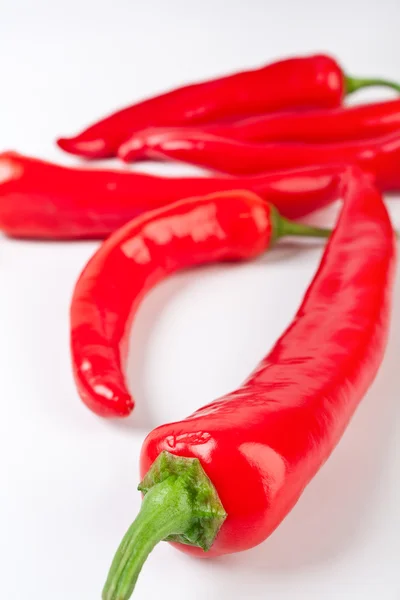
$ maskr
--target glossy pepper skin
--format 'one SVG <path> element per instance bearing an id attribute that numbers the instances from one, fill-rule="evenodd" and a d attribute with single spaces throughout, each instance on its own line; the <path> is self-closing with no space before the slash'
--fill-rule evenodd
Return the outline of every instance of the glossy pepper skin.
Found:
<path id="1" fill-rule="evenodd" d="M 395 237 L 382 197 L 367 175 L 352 167 L 344 178 L 344 188 L 337 191 L 344 196 L 344 207 L 316 274 L 292 323 L 240 388 L 203 407 L 182 421 L 167 424 L 153 430 L 144 441 L 141 454 L 141 471 L 143 479 L 139 487 L 144 496 L 140 512 L 124 537 L 112 563 L 103 592 L 103 600 L 129 600 L 144 562 L 156 543 L 162 540 L 174 541 L 182 551 L 204 557 L 211 557 L 245 550 L 261 543 L 273 532 L 296 503 L 305 487 L 325 462 L 339 441 L 360 401 L 373 380 L 382 361 L 388 334 L 395 262 Z M 266 227 L 256 227 L 244 242 L 242 256 L 250 257 L 262 250 L 270 235 Z M 162 261 L 167 265 L 171 256 L 166 246 Z M 154 265 L 155 274 L 159 271 L 157 260 Z M 118 258 L 126 262 L 126 253 Z M 115 366 L 110 364 L 108 376 Z M 114 269 L 119 262 L 115 256 Z"/>
<path id="2" fill-rule="evenodd" d="M 189 196 L 200 195 L 237 188 L 247 189 L 256 193 L 266 200 L 272 199 L 282 214 L 294 218 L 310 212 L 330 202 L 335 195 L 341 168 L 336 166 L 322 167 L 238 179 L 222 177 L 202 178 L 175 178 L 159 177 L 126 171 L 72 168 L 57 165 L 11 152 L 0 154 L 0 229 L 9 236 L 33 239 L 64 240 L 104 238 L 136 216 Z"/>
<path id="3" fill-rule="evenodd" d="M 140 158 L 144 156 L 151 158 L 167 158 L 193 164 L 233 175 L 246 175 L 283 169 L 290 169 L 304 167 L 316 164 L 323 165 L 336 164 L 341 161 L 348 164 L 355 164 L 375 176 L 377 186 L 383 191 L 398 191 L 400 187 L 400 131 L 382 137 L 365 140 L 350 141 L 333 144 L 274 143 L 260 144 L 219 137 L 197 129 L 156 131 L 153 136 L 143 131 L 144 144 L 137 143 L 136 154 Z"/>
<path id="4" fill-rule="evenodd" d="M 150 433 L 144 443 L 141 456 L 141 474 L 145 474 L 163 450 L 181 456 L 198 458 L 215 487 L 228 516 L 207 557 L 244 550 L 260 543 L 275 529 L 297 501 L 304 488 L 326 460 L 338 442 L 358 404 L 374 378 L 382 360 L 388 333 L 395 261 L 395 240 L 391 224 L 380 194 L 363 174 L 353 171 L 349 176 L 344 193 L 345 201 L 337 227 L 324 253 L 321 264 L 292 323 L 268 354 L 239 389 L 198 410 L 185 420 L 161 426 Z M 202 554 L 198 549 L 182 546 L 182 550 Z"/>
<path id="5" fill-rule="evenodd" d="M 236 119 L 267 112 L 297 108 L 327 108 L 339 106 L 345 94 L 370 85 L 382 85 L 400 89 L 398 85 L 384 80 L 368 79 L 358 79 L 347 77 L 334 59 L 325 55 L 316 55 L 280 60 L 258 69 L 246 71 L 212 80 L 186 86 L 143 101 L 116 112 L 97 122 L 74 137 L 58 139 L 57 144 L 67 152 L 88 158 L 105 158 L 115 156 L 120 145 L 136 131 L 152 126 L 173 126 L 188 125 Z"/>
<path id="6" fill-rule="evenodd" d="M 368 139 L 389 134 L 400 129 L 400 100 L 395 100 L 354 106 L 302 111 L 297 111 L 270 113 L 241 120 L 230 123 L 210 124 L 201 126 L 201 130 L 214 135 L 243 141 L 258 142 L 284 142 L 329 143 Z M 127 161 L 134 158 L 137 147 L 146 146 L 146 141 L 141 132 L 137 132 L 122 145 L 117 153 L 119 157 Z M 157 128 L 151 128 L 147 130 L 147 135 L 154 137 L 157 133 Z M 168 128 L 160 128 L 159 133 L 163 133 Z"/>
<path id="7" fill-rule="evenodd" d="M 89 408 L 101 416 L 110 417 L 123 417 L 129 415 L 135 405 L 126 385 L 125 368 L 130 324 L 144 294 L 160 280 L 179 269 L 208 262 L 252 258 L 268 248 L 272 239 L 287 234 L 326 236 L 331 232 L 287 221 L 278 215 L 277 211 L 259 197 L 247 191 L 231 191 L 183 200 L 135 219 L 108 238 L 84 269 L 76 285 L 71 305 L 71 349 L 74 374 L 80 396 Z"/>

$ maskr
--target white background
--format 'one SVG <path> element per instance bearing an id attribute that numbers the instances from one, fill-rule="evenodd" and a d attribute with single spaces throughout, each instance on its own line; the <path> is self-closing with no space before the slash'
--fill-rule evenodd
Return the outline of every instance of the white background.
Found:
<path id="1" fill-rule="evenodd" d="M 80 403 L 71 378 L 68 343 L 68 310 L 73 284 L 97 243 L 45 244 L 0 240 L 0 383 L 2 416 L 0 420 L 0 564 L 2 597 L 8 600 L 98 600 L 112 554 L 141 503 L 138 492 L 138 453 L 145 434 L 157 424 L 182 417 L 240 383 L 292 318 L 323 251 L 320 242 L 302 247 L 285 244 L 253 264 L 211 268 L 175 277 L 155 290 L 143 304 L 133 331 L 129 376 L 138 406 L 131 420 L 124 423 L 107 422 L 94 416 Z M 72 134 L 104 113 L 143 97 L 183 83 L 267 62 L 278 56 L 317 51 L 333 52 L 351 73 L 400 77 L 399 0 L 322 2 L 318 0 L 243 1 L 203 0 L 89 1 L 3 0 L 0 9 L 0 146 L 71 164 L 77 161 L 55 149 L 55 136 Z M 400 287 L 397 283 L 392 329 L 387 355 L 377 379 L 332 458 L 313 481 L 292 513 L 266 543 L 251 551 L 213 561 L 192 560 L 163 543 L 156 549 L 143 570 L 136 592 L 136 599 L 220 599 L 329 600 L 333 599 L 396 600 L 400 597 L 399 444 L 399 413 Z M 369 91 L 353 101 L 392 95 Z M 394 200 L 390 209 L 400 226 L 400 209 Z"/>

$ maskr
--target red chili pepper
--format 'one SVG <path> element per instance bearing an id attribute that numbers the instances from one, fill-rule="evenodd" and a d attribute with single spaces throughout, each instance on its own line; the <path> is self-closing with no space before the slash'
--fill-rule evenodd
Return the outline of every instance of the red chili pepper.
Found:
<path id="1" fill-rule="evenodd" d="M 134 404 L 127 387 L 123 370 L 127 351 L 127 322 L 132 319 L 132 307 L 136 308 L 142 295 L 159 280 L 180 268 L 213 261 L 250 258 L 268 248 L 272 241 L 284 235 L 307 235 L 326 238 L 330 231 L 288 221 L 260 197 L 246 191 L 231 191 L 183 200 L 133 220 L 109 238 L 86 266 L 76 286 L 71 307 L 72 353 L 75 378 L 81 398 L 97 414 L 107 417 L 125 417 L 132 411 Z"/>
<path id="2" fill-rule="evenodd" d="M 315 164 L 326 165 L 339 163 L 356 164 L 375 176 L 377 186 L 383 191 L 398 191 L 400 187 L 400 130 L 387 136 L 367 140 L 328 144 L 274 143 L 260 144 L 219 137 L 197 129 L 168 129 L 163 131 L 159 129 L 153 134 L 143 131 L 143 144 L 140 135 L 137 136 L 136 146 L 126 158 L 132 158 L 133 153 L 139 158 L 167 158 L 201 166 L 226 173 L 239 175 L 305 167 Z"/>
<path id="3" fill-rule="evenodd" d="M 381 85 L 400 90 L 399 84 L 380 79 L 358 79 L 346 76 L 335 60 L 325 54 L 281 60 L 258 69 L 244 72 L 180 88 L 146 100 L 119 111 L 96 123 L 73 138 L 61 138 L 56 142 L 65 151 L 89 158 L 103 158 L 115 156 L 119 146 L 135 132 L 150 126 L 165 125 L 180 125 L 197 124 L 239 118 L 267 112 L 295 108 L 306 108 L 315 107 L 326 108 L 339 106 L 344 96 L 366 86 Z"/>
<path id="4" fill-rule="evenodd" d="M 197 411 L 185 420 L 158 427 L 147 436 L 141 452 L 141 471 L 144 478 L 139 488 L 145 494 L 139 515 L 124 538 L 113 562 L 103 593 L 103 600 L 128 600 L 144 561 L 156 544 L 164 539 L 178 543 L 181 550 L 203 556 L 213 556 L 245 550 L 259 544 L 270 535 L 296 503 L 304 488 L 330 455 L 380 366 L 387 340 L 395 260 L 395 241 L 390 221 L 380 194 L 365 175 L 353 168 L 348 173 L 344 191 L 345 202 L 336 230 L 325 252 L 319 269 L 293 322 L 274 347 L 240 388 Z M 263 251 L 271 240 L 271 223 L 267 206 L 239 193 L 230 202 L 208 201 L 190 209 L 186 202 L 159 213 L 156 220 L 145 217 L 127 226 L 107 241 L 91 262 L 78 286 L 78 308 L 78 329 L 74 330 L 73 345 L 88 335 L 87 361 L 83 363 L 86 378 L 93 366 L 92 359 L 97 356 L 103 369 L 97 371 L 96 382 L 111 407 L 108 384 L 121 370 L 120 354 L 108 345 L 109 338 L 115 344 L 142 295 L 143 289 L 179 267 L 215 259 L 249 258 Z M 125 298 L 123 316 L 120 312 L 121 297 Z"/>
<path id="5" fill-rule="evenodd" d="M 208 124 L 201 126 L 201 130 L 214 135 L 243 141 L 264 142 L 277 142 L 281 141 L 315 143 L 327 143 L 366 139 L 382 136 L 400 129 L 400 100 L 393 100 L 384 102 L 347 107 L 341 107 L 333 109 L 271 113 L 253 117 L 231 123 Z M 117 155 L 124 160 L 130 160 L 130 151 L 147 145 L 143 132 L 135 132 L 131 138 L 122 144 Z M 167 128 L 151 128 L 146 131 L 151 137 L 164 132 Z"/>
<path id="6" fill-rule="evenodd" d="M 341 169 L 336 166 L 307 169 L 247 178 L 166 178 L 124 171 L 68 168 L 9 152 L 0 155 L 0 229 L 10 236 L 27 238 L 52 239 L 104 238 L 139 214 L 192 195 L 201 195 L 239 187 L 253 191 L 265 199 L 273 201 L 284 215 L 294 218 L 308 213 L 328 203 L 334 198 Z"/>

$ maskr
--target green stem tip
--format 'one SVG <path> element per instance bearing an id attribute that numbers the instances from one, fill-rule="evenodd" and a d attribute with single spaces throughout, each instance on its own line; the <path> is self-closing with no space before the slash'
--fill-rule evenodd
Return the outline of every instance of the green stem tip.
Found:
<path id="1" fill-rule="evenodd" d="M 127 600 L 131 595 L 144 562 L 157 543 L 163 540 L 183 543 L 199 547 L 206 551 L 210 548 L 227 515 L 212 483 L 205 473 L 198 459 L 178 457 L 163 451 L 158 457 L 139 486 L 144 496 L 139 514 L 125 535 L 114 557 L 102 595 L 103 600 Z"/>
<path id="2" fill-rule="evenodd" d="M 400 92 L 400 84 L 393 81 L 380 78 L 360 78 L 345 76 L 345 89 L 346 95 L 352 94 L 360 89 L 367 87 L 387 87 Z"/>
<path id="3" fill-rule="evenodd" d="M 272 229 L 272 240 L 273 242 L 282 237 L 290 235 L 291 236 L 327 238 L 331 235 L 332 231 L 331 229 L 317 227 L 292 221 L 285 218 L 278 212 L 276 208 L 272 207 L 271 215 Z"/>
<path id="4" fill-rule="evenodd" d="M 321 228 L 289 220 L 283 217 L 274 206 L 271 206 L 271 217 L 272 231 L 271 242 L 273 243 L 282 237 L 289 236 L 323 238 L 329 238 L 333 231 L 328 228 Z M 400 240 L 400 230 L 394 229 L 394 233 L 397 240 Z"/>

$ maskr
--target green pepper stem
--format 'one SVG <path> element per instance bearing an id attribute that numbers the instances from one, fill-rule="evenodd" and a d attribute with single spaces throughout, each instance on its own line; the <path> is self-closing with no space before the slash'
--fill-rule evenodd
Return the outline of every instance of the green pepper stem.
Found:
<path id="1" fill-rule="evenodd" d="M 332 230 L 325 228 L 321 228 L 305 224 L 294 222 L 286 219 L 280 216 L 280 222 L 279 237 L 288 236 L 288 235 L 295 236 L 327 238 L 332 234 Z"/>
<path id="2" fill-rule="evenodd" d="M 271 238 L 271 243 L 274 243 L 279 238 L 287 236 L 323 238 L 329 238 L 333 231 L 332 229 L 326 228 L 321 228 L 289 220 L 282 216 L 274 206 L 271 206 L 271 213 L 270 213 L 272 233 Z M 394 233 L 397 240 L 400 240 L 400 231 L 394 228 Z"/>
<path id="3" fill-rule="evenodd" d="M 205 473 L 198 459 L 178 457 L 163 451 L 153 464 L 138 488 L 145 494 L 139 514 L 126 533 L 114 557 L 102 595 L 103 600 L 128 600 L 132 594 L 140 572 L 146 559 L 157 543 L 163 540 L 175 541 L 200 547 L 206 551 L 210 548 L 226 516 L 225 512 L 213 485 Z"/>
<path id="4" fill-rule="evenodd" d="M 289 220 L 283 217 L 274 206 L 271 206 L 271 213 L 270 213 L 272 233 L 271 240 L 273 242 L 282 237 L 290 235 L 291 236 L 327 238 L 331 235 L 332 231 L 331 229 L 321 228 Z"/>
<path id="5" fill-rule="evenodd" d="M 126 600 L 131 596 L 139 574 L 146 559 L 157 543 L 173 534 L 183 534 L 189 525 L 192 514 L 190 503 L 186 494 L 181 492 L 177 476 L 170 478 L 155 486 L 145 495 L 139 514 L 125 535 L 117 551 L 111 566 L 107 581 L 103 591 L 103 600 Z"/>
<path id="6" fill-rule="evenodd" d="M 359 90 L 366 87 L 378 86 L 383 87 L 387 87 L 400 92 L 400 84 L 393 81 L 380 78 L 360 78 L 345 76 L 345 87 L 346 95 L 349 95 Z"/>

